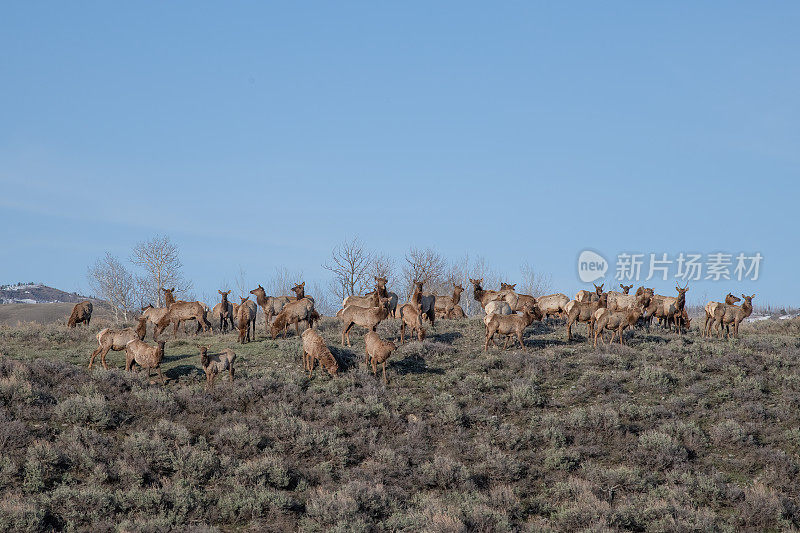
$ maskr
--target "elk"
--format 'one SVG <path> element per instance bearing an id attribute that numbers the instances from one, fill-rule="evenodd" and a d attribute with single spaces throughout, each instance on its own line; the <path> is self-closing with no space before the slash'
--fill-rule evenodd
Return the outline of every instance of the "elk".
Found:
<path id="1" fill-rule="evenodd" d="M 557 294 L 547 295 L 536 298 L 536 302 L 544 318 L 551 316 L 561 316 L 564 312 L 565 305 L 570 301 L 567 296 L 561 293 L 555 293 Z"/>
<path id="2" fill-rule="evenodd" d="M 504 315 L 511 315 L 513 311 L 510 305 L 506 301 L 502 300 L 497 300 L 488 302 L 484 309 L 486 318 L 493 314 Z"/>
<path id="3" fill-rule="evenodd" d="M 175 286 L 174 288 L 168 289 L 164 288 L 160 289 L 164 292 L 165 302 L 165 306 L 168 307 L 177 301 L 174 297 Z"/>
<path id="4" fill-rule="evenodd" d="M 152 323 L 156 328 L 158 324 L 168 312 L 168 308 L 156 308 L 149 304 L 146 306 L 141 308 L 142 312 L 142 317 L 146 318 L 148 323 Z M 157 341 L 155 329 L 154 328 L 153 337 L 154 342 Z"/>
<path id="5" fill-rule="evenodd" d="M 87 300 L 75 304 L 68 320 L 67 325 L 70 328 L 75 328 L 78 323 L 85 322 L 87 326 L 89 326 L 93 309 L 93 304 Z"/>
<path id="6" fill-rule="evenodd" d="M 122 329 L 103 328 L 96 336 L 99 347 L 91 354 L 88 368 L 91 369 L 96 356 L 100 355 L 103 368 L 108 369 L 105 358 L 109 350 L 120 351 L 124 350 L 128 342 L 135 339 L 143 340 L 146 333 L 147 317 L 140 317 L 135 328 L 130 327 Z"/>
<path id="7" fill-rule="evenodd" d="M 255 340 L 255 321 L 257 310 L 255 303 L 249 300 L 249 298 L 240 297 L 241 302 L 238 306 L 236 313 L 236 325 L 238 329 L 238 339 L 240 343 L 250 342 L 251 338 L 250 331 L 253 330 L 253 340 Z"/>
<path id="8" fill-rule="evenodd" d="M 733 305 L 742 300 L 729 292 L 726 296 L 724 303 L 719 302 L 709 301 L 705 306 L 705 319 L 703 331 L 703 337 L 710 337 L 710 330 L 716 308 L 719 306 L 728 305 Z M 729 326 L 726 327 L 729 333 Z"/>
<path id="9" fill-rule="evenodd" d="M 215 305 L 212 311 L 212 316 L 219 319 L 219 327 L 221 332 L 225 333 L 229 327 L 233 329 L 234 312 L 233 305 L 228 300 L 228 296 L 232 290 L 224 291 L 218 290 L 218 292 L 221 296 L 221 302 Z"/>
<path id="10" fill-rule="evenodd" d="M 418 340 L 420 341 L 424 340 L 426 334 L 425 329 L 422 325 L 422 318 L 419 308 L 413 304 L 408 303 L 397 308 L 396 312 L 401 321 L 400 336 L 401 334 L 401 344 L 404 344 L 404 340 L 406 327 L 409 327 L 412 336 L 416 330 Z"/>
<path id="11" fill-rule="evenodd" d="M 233 382 L 235 373 L 234 366 L 236 355 L 231 349 L 227 348 L 221 353 L 208 355 L 208 346 L 198 345 L 200 352 L 201 365 L 206 376 L 206 389 L 213 389 L 216 376 L 226 370 L 229 372 L 231 382 Z"/>
<path id="12" fill-rule="evenodd" d="M 388 299 L 379 297 L 376 292 L 373 296 L 373 306 L 368 308 L 354 305 L 349 305 L 336 315 L 341 319 L 343 327 L 341 337 L 341 342 L 344 347 L 346 337 L 348 346 L 351 346 L 351 342 L 349 332 L 353 325 L 358 325 L 366 328 L 371 331 L 375 331 L 377 326 L 380 322 L 388 317 Z"/>
<path id="13" fill-rule="evenodd" d="M 270 324 L 273 317 L 279 314 L 290 300 L 289 296 L 279 296 L 275 297 L 271 296 L 267 296 L 263 287 L 260 285 L 255 289 L 251 290 L 250 293 L 256 296 L 258 305 L 261 307 L 265 318 L 265 333 L 269 333 Z"/>
<path id="14" fill-rule="evenodd" d="M 197 332 L 202 328 L 204 332 L 212 327 L 206 317 L 206 312 L 204 306 L 198 302 L 191 302 L 177 301 L 167 308 L 167 312 L 158 320 L 153 336 L 155 341 L 161 332 L 172 323 L 173 325 L 173 337 L 177 337 L 177 331 L 181 323 L 187 320 L 195 319 L 198 323 Z"/>
<path id="15" fill-rule="evenodd" d="M 670 309 L 672 319 L 678 334 L 682 334 L 682 321 L 685 310 L 685 295 L 688 290 L 688 281 L 685 286 L 682 288 L 676 285 L 676 289 L 679 293 L 675 303 L 674 308 Z M 670 329 L 671 331 L 671 324 Z"/>
<path id="16" fill-rule="evenodd" d="M 379 277 L 375 276 L 374 278 L 376 282 L 376 290 L 379 296 L 383 298 L 388 298 L 389 302 L 388 307 L 389 305 L 390 316 L 395 316 L 396 311 L 398 302 L 398 295 L 395 293 L 387 290 L 386 285 L 388 281 L 385 277 Z"/>
<path id="17" fill-rule="evenodd" d="M 498 333 L 506 336 L 503 349 L 507 348 L 510 335 L 516 334 L 516 336 L 521 348 L 524 349 L 523 334 L 525 329 L 531 324 L 535 317 L 535 310 L 526 307 L 522 314 L 504 315 L 493 314 L 485 317 L 486 331 L 484 352 L 488 352 L 488 347 L 490 340 L 495 346 L 494 335 Z"/>
<path id="18" fill-rule="evenodd" d="M 607 306 L 607 293 L 601 293 L 598 300 L 590 301 L 571 300 L 565 307 L 565 313 L 567 317 L 567 331 L 568 341 L 572 341 L 571 330 L 572 326 L 576 321 L 587 323 L 587 340 L 592 336 L 594 323 L 594 315 L 596 311 Z"/>
<path id="19" fill-rule="evenodd" d="M 623 292 L 623 294 L 628 295 L 630 290 L 633 286 L 631 283 L 631 285 L 627 285 L 619 284 L 619 285 Z"/>
<path id="20" fill-rule="evenodd" d="M 423 317 L 427 318 L 430 322 L 433 329 L 435 326 L 435 310 L 436 296 L 432 294 L 422 294 L 423 282 L 421 281 L 414 281 L 415 289 L 411 299 L 411 303 L 418 307 Z"/>
<path id="21" fill-rule="evenodd" d="M 582 303 L 587 302 L 597 301 L 602 293 L 604 283 L 599 286 L 593 283 L 595 290 L 594 292 L 585 290 L 580 290 L 576 295 L 575 301 Z"/>
<path id="22" fill-rule="evenodd" d="M 451 313 L 451 318 L 456 319 L 466 318 L 466 315 L 463 309 L 460 305 L 455 305 L 452 312 Z"/>
<path id="23" fill-rule="evenodd" d="M 482 286 L 483 278 L 475 280 L 470 278 L 469 280 L 473 285 L 473 297 L 484 309 L 489 302 L 502 298 L 500 291 L 488 290 L 483 289 Z"/>
<path id="24" fill-rule="evenodd" d="M 638 306 L 631 309 L 627 309 L 623 311 L 609 311 L 601 315 L 594 325 L 594 346 L 597 347 L 597 338 L 599 334 L 602 343 L 604 343 L 603 330 L 607 329 L 612 331 L 611 344 L 615 335 L 619 335 L 620 344 L 624 344 L 623 335 L 623 331 L 628 327 L 632 327 L 643 314 L 643 308 Z"/>
<path id="25" fill-rule="evenodd" d="M 270 326 L 270 336 L 274 340 L 283 329 L 285 339 L 287 332 L 288 326 L 294 324 L 298 337 L 300 334 L 300 323 L 304 323 L 313 329 L 313 322 L 320 318 L 314 307 L 314 303 L 309 298 L 305 297 L 300 300 L 291 301 L 285 305 L 282 311 L 278 314 L 273 322 Z"/>
<path id="26" fill-rule="evenodd" d="M 617 291 L 609 291 L 607 294 L 607 308 L 611 311 L 621 311 L 633 308 L 638 305 L 648 306 L 653 294 L 652 289 L 640 287 L 634 295 L 630 295 L 625 293 L 621 293 Z"/>
<path id="27" fill-rule="evenodd" d="M 304 289 L 305 283 L 304 281 L 291 288 L 292 291 L 295 292 L 295 300 L 300 300 L 305 298 L 309 299 L 312 303 L 316 303 L 315 302 L 314 298 L 310 296 L 305 294 Z"/>
<path id="28" fill-rule="evenodd" d="M 128 342 L 125 347 L 126 355 L 126 371 L 132 371 L 132 365 L 134 362 L 143 368 L 147 368 L 148 372 L 147 378 L 149 379 L 153 368 L 157 369 L 163 386 L 166 382 L 161 369 L 161 364 L 164 354 L 164 349 L 165 341 L 158 341 L 157 346 L 151 346 L 139 339 L 133 339 Z"/>
<path id="29" fill-rule="evenodd" d="M 320 334 L 315 329 L 306 329 L 302 334 L 302 355 L 304 370 L 308 370 L 309 374 L 309 378 L 313 378 L 313 371 L 317 360 L 319 360 L 321 365 L 334 379 L 338 373 L 338 363 Z"/>
<path id="30" fill-rule="evenodd" d="M 464 290 L 462 286 L 453 283 L 453 292 L 452 296 L 436 296 L 435 301 L 435 311 L 437 315 L 448 319 L 452 317 L 452 314 L 455 307 L 459 303 L 461 295 Z"/>
<path id="31" fill-rule="evenodd" d="M 365 364 L 371 364 L 374 376 L 377 372 L 377 364 L 382 364 L 383 378 L 384 383 L 388 383 L 386 376 L 386 362 L 393 351 L 396 350 L 396 345 L 392 342 L 384 341 L 379 337 L 377 333 L 373 331 L 369 331 L 365 336 L 366 351 Z"/>
<path id="32" fill-rule="evenodd" d="M 714 311 L 713 324 L 714 329 L 718 332 L 720 339 L 722 335 L 720 325 L 733 325 L 733 335 L 737 338 L 739 331 L 739 326 L 744 319 L 751 315 L 753 310 L 752 305 L 752 300 L 756 295 L 747 296 L 742 294 L 744 301 L 741 306 L 731 305 L 718 306 Z M 729 329 L 727 333 L 727 339 L 731 338 Z"/>

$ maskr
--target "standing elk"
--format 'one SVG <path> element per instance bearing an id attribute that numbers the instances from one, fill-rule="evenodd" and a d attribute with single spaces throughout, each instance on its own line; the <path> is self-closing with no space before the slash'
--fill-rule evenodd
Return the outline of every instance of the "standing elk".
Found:
<path id="1" fill-rule="evenodd" d="M 388 308 L 388 299 L 379 297 L 377 293 L 373 293 L 373 307 L 363 307 L 354 305 L 350 305 L 340 311 L 337 315 L 342 321 L 341 343 L 344 347 L 346 337 L 348 346 L 352 346 L 349 333 L 353 325 L 358 325 L 367 328 L 368 331 L 375 331 L 378 324 L 387 318 L 389 313 Z"/>
<path id="2" fill-rule="evenodd" d="M 85 322 L 87 326 L 89 326 L 93 310 L 93 304 L 87 300 L 75 304 L 68 320 L 67 325 L 70 328 L 75 328 L 78 323 Z"/>
<path id="3" fill-rule="evenodd" d="M 265 333 L 269 333 L 272 318 L 278 315 L 291 300 L 288 296 L 267 296 L 263 287 L 260 285 L 255 289 L 251 290 L 250 293 L 256 296 L 258 306 L 262 308 L 265 320 Z"/>
<path id="4" fill-rule="evenodd" d="M 458 304 L 464 288 L 460 285 L 453 283 L 453 292 L 452 296 L 436 296 L 435 301 L 435 309 L 437 317 L 446 318 L 448 319 L 453 318 L 453 311 Z"/>
<path id="5" fill-rule="evenodd" d="M 532 322 L 536 316 L 536 309 L 525 308 L 522 314 L 504 315 L 493 314 L 489 315 L 484 319 L 486 327 L 484 352 L 488 351 L 489 341 L 495 347 L 494 335 L 499 333 L 506 336 L 503 349 L 506 349 L 511 335 L 516 335 L 521 348 L 524 349 L 523 335 L 524 331 Z"/>
<path id="6" fill-rule="evenodd" d="M 436 296 L 432 294 L 422 294 L 423 282 L 421 281 L 414 281 L 415 289 L 410 302 L 419 308 L 421 315 L 429 320 L 433 329 L 435 326 L 435 312 Z"/>
<path id="7" fill-rule="evenodd" d="M 120 351 L 124 350 L 128 342 L 135 339 L 144 340 L 146 330 L 147 318 L 143 316 L 138 319 L 136 328 L 127 327 L 129 328 L 119 329 L 105 328 L 98 332 L 96 336 L 99 347 L 91 354 L 88 368 L 91 369 L 96 356 L 100 355 L 103 368 L 108 369 L 105 358 L 109 350 Z"/>
<path id="8" fill-rule="evenodd" d="M 383 378 L 384 383 L 388 383 L 386 376 L 386 362 L 393 351 L 396 350 L 396 345 L 392 342 L 384 341 L 379 337 L 377 333 L 373 331 L 369 331 L 365 336 L 366 354 L 365 363 L 371 364 L 374 376 L 377 372 L 377 364 L 382 364 Z"/>
<path id="9" fill-rule="evenodd" d="M 206 376 L 206 389 L 213 389 L 216 376 L 226 370 L 229 372 L 231 382 L 233 382 L 235 373 L 234 366 L 236 355 L 231 349 L 227 348 L 221 353 L 208 355 L 208 346 L 198 345 L 200 351 L 201 365 Z"/>
<path id="10" fill-rule="evenodd" d="M 587 341 L 592 337 L 594 325 L 594 313 L 600 309 L 607 307 L 607 293 L 601 293 L 598 300 L 590 301 L 585 301 L 573 300 L 567 303 L 565 307 L 565 312 L 567 320 L 566 329 L 567 327 L 567 340 L 572 341 L 571 329 L 574 322 L 585 322 L 587 325 Z"/>
<path id="11" fill-rule="evenodd" d="M 313 329 L 309 328 L 302 333 L 302 356 L 304 368 L 309 372 L 309 378 L 313 378 L 313 372 L 317 359 L 322 367 L 334 378 L 338 375 L 338 363 L 320 334 Z"/>
<path id="12" fill-rule="evenodd" d="M 179 326 L 185 321 L 194 319 L 198 322 L 197 333 L 202 328 L 204 332 L 212 328 L 206 317 L 206 311 L 203 305 L 198 302 L 194 302 L 176 301 L 167 308 L 167 310 L 159 320 L 153 333 L 154 341 L 172 322 L 173 326 L 173 337 L 176 337 Z"/>
<path id="13" fill-rule="evenodd" d="M 232 290 L 224 291 L 218 290 L 218 292 L 221 296 L 221 302 L 215 305 L 212 311 L 212 316 L 215 320 L 219 319 L 219 328 L 222 333 L 225 333 L 229 328 L 232 330 L 234 326 L 234 310 L 233 305 L 228 300 L 228 296 Z"/>
<path id="14" fill-rule="evenodd" d="M 603 291 L 604 283 L 599 286 L 593 283 L 595 291 L 581 290 L 576 294 L 575 301 L 582 303 L 596 301 L 598 300 Z"/>
<path id="15" fill-rule="evenodd" d="M 419 308 L 413 304 L 408 303 L 397 307 L 396 314 L 401 320 L 400 336 L 401 344 L 404 344 L 406 327 L 410 327 L 410 335 L 412 335 L 416 332 L 418 340 L 420 341 L 424 340 L 426 332 L 422 324 L 422 317 Z"/>
<path id="16" fill-rule="evenodd" d="M 742 300 L 729 292 L 726 296 L 724 302 L 718 302 L 710 301 L 704 306 L 705 315 L 705 319 L 703 331 L 703 337 L 710 337 L 711 335 L 710 329 L 713 322 L 713 318 L 716 312 L 717 307 L 725 305 L 734 305 Z M 726 330 L 729 332 L 729 326 L 726 326 Z"/>
<path id="17" fill-rule="evenodd" d="M 313 329 L 314 322 L 321 317 L 314 308 L 314 303 L 307 297 L 302 298 L 304 299 L 292 301 L 286 304 L 270 326 L 270 336 L 274 340 L 282 330 L 285 338 L 287 336 L 288 326 L 294 324 L 298 337 L 301 333 L 300 328 L 301 324 Z"/>
<path id="18" fill-rule="evenodd" d="M 594 346 L 597 347 L 597 337 L 600 336 L 601 344 L 605 342 L 603 336 L 603 330 L 607 329 L 612 331 L 612 335 L 610 343 L 613 343 L 615 335 L 619 335 L 619 341 L 621 345 L 624 344 L 623 334 L 625 329 L 634 325 L 644 313 L 642 307 L 637 306 L 633 308 L 620 311 L 609 311 L 601 315 L 594 325 Z"/>
<path id="19" fill-rule="evenodd" d="M 741 306 L 735 305 L 724 305 L 715 309 L 713 327 L 718 333 L 720 339 L 722 335 L 721 326 L 733 325 L 733 333 L 734 337 L 738 337 L 739 331 L 739 326 L 744 319 L 750 316 L 753 310 L 752 305 L 752 300 L 756 294 L 749 296 L 742 294 L 744 301 Z M 730 332 L 728 329 L 727 336 L 728 340 L 730 337 Z"/>

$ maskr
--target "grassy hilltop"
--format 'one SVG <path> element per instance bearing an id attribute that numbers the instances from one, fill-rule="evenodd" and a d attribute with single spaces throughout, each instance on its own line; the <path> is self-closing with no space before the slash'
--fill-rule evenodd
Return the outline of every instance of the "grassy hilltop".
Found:
<path id="1" fill-rule="evenodd" d="M 318 326 L 344 369 L 336 380 L 318 370 L 310 381 L 301 370 L 299 338 L 268 340 L 260 324 L 256 342 L 237 346 L 234 334 L 166 337 L 166 387 L 148 383 L 141 373 L 124 373 L 124 352 L 109 352 L 110 371 L 85 369 L 103 318 L 87 329 L 52 325 L 0 326 L 0 529 L 7 530 L 140 530 L 183 529 L 349 531 L 583 530 L 783 530 L 800 527 L 800 320 L 768 321 L 742 326 L 742 338 L 731 342 L 701 339 L 696 329 L 682 337 L 654 328 L 650 334 L 638 331 L 627 346 L 590 347 L 578 325 L 579 340 L 567 345 L 563 325 L 534 323 L 526 332 L 527 349 L 483 352 L 483 323 L 478 319 L 440 322 L 425 341 L 408 343 L 390 358 L 388 387 L 365 368 L 362 330 L 353 336 L 353 349 L 339 347 L 339 322 L 327 318 Z M 237 379 L 232 385 L 224 373 L 211 393 L 204 389 L 196 344 L 203 342 L 215 350 L 231 346 L 237 353 Z M 382 338 L 397 338 L 399 321 L 388 320 L 377 328 Z"/>

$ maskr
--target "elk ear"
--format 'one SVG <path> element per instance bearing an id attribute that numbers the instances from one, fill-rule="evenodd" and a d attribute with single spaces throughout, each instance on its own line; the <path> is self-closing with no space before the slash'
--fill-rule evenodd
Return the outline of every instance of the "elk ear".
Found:
<path id="1" fill-rule="evenodd" d="M 753 299 L 755 297 L 755 293 L 749 298 Z"/>

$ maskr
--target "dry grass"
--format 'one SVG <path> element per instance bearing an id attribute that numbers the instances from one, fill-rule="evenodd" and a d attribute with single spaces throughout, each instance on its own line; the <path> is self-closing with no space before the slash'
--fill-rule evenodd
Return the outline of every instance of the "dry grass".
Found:
<path id="1" fill-rule="evenodd" d="M 563 325 L 552 328 L 535 322 L 525 333 L 526 350 L 482 352 L 483 326 L 481 320 L 441 321 L 426 341 L 406 344 L 390 357 L 388 388 L 363 365 L 363 329 L 354 332 L 352 349 L 339 347 L 339 323 L 327 318 L 318 327 L 340 363 L 341 376 L 334 380 L 322 372 L 310 381 L 303 374 L 299 338 L 266 340 L 262 324 L 253 343 L 237 347 L 237 381 L 220 380 L 214 391 L 205 391 L 196 343 L 209 344 L 212 351 L 236 344 L 235 333 L 169 340 L 163 369 L 169 380 L 165 389 L 122 371 L 124 352 L 109 352 L 110 371 L 85 369 L 100 323 L 70 331 L 64 325 L 0 327 L 0 526 L 4 530 L 135 530 L 196 529 L 200 523 L 233 529 L 464 531 L 469 530 L 783 530 L 800 527 L 800 500 L 796 480 L 800 472 L 800 347 L 798 321 L 745 325 L 741 341 L 702 340 L 696 331 L 682 337 L 657 330 L 636 334 L 629 345 L 591 349 L 578 325 L 578 342 L 566 345 Z M 399 320 L 387 320 L 377 328 L 382 339 L 398 338 Z"/>

